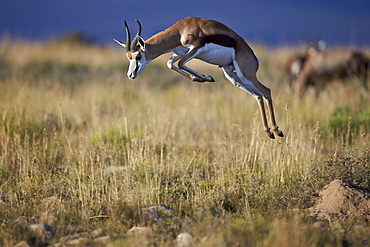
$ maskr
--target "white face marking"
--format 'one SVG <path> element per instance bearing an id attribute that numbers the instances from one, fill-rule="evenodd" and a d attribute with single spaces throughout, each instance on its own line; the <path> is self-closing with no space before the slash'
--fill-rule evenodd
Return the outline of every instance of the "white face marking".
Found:
<path id="1" fill-rule="evenodd" d="M 308 51 L 309 54 L 313 56 L 314 55 L 316 55 L 317 51 L 318 50 L 314 47 L 310 47 Z"/>
<path id="2" fill-rule="evenodd" d="M 300 72 L 301 68 L 300 64 L 297 62 L 296 62 L 291 66 L 291 70 L 292 74 L 295 74 L 293 75 L 298 76 Z"/>
<path id="3" fill-rule="evenodd" d="M 148 61 L 146 60 L 144 52 L 141 52 L 138 51 L 131 53 L 131 59 L 129 59 L 129 63 L 130 62 L 128 70 L 127 75 L 129 79 L 135 79 L 145 68 L 150 61 Z"/>

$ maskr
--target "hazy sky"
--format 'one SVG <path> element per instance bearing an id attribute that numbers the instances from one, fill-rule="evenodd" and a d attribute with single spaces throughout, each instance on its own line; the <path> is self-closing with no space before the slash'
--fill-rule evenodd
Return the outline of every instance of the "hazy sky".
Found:
<path id="1" fill-rule="evenodd" d="M 123 20 L 128 20 L 132 33 L 136 33 L 136 24 L 132 19 L 139 19 L 143 25 L 142 35 L 144 39 L 168 27 L 180 19 L 189 16 L 194 16 L 218 20 L 224 23 L 233 29 L 248 41 L 257 42 L 272 46 L 290 44 L 297 44 L 307 39 L 325 39 L 329 45 L 343 45 L 370 46 L 370 0 L 312 0 L 308 1 L 290 0 L 257 0 L 253 1 L 243 0 L 189 0 L 185 1 L 169 0 L 68 0 L 0 0 L 0 36 L 9 35 L 15 38 L 21 38 L 41 40 L 49 40 L 70 31 L 81 31 L 100 42 L 105 43 L 112 43 L 112 38 L 125 39 Z"/>

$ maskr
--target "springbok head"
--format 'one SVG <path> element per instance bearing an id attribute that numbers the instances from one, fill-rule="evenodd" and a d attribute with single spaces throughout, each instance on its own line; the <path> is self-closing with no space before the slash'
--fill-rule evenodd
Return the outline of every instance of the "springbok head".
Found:
<path id="1" fill-rule="evenodd" d="M 307 53 L 312 56 L 315 55 L 320 52 L 324 52 L 326 48 L 326 42 L 324 40 L 320 40 L 317 42 L 310 42 L 307 46 Z"/>
<path id="2" fill-rule="evenodd" d="M 123 46 L 126 50 L 126 55 L 129 61 L 129 66 L 128 70 L 127 75 L 129 79 L 135 79 L 144 69 L 150 61 L 147 61 L 145 57 L 146 45 L 144 39 L 140 36 L 142 28 L 141 24 L 138 20 L 134 19 L 138 25 L 138 30 L 136 35 L 131 42 L 131 37 L 129 29 L 126 21 L 124 21 L 124 24 L 126 32 L 126 42 L 124 42 L 114 39 L 119 45 Z"/>

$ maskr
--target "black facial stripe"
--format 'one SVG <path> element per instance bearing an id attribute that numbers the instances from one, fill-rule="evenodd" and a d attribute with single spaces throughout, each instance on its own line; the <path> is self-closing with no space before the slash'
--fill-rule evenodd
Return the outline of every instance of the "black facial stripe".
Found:
<path id="1" fill-rule="evenodd" d="M 139 68 L 139 64 L 137 60 L 136 61 L 136 66 L 134 72 L 135 76 L 136 75 Z"/>

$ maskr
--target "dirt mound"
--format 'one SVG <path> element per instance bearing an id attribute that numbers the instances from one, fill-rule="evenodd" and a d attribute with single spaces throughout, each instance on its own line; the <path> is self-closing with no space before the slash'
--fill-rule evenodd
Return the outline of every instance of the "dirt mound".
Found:
<path id="1" fill-rule="evenodd" d="M 320 191 L 319 196 L 314 206 L 309 209 L 310 215 L 318 218 L 335 219 L 343 220 L 348 219 L 361 217 L 365 217 L 370 219 L 370 194 L 368 191 L 362 190 L 358 188 L 353 188 L 339 180 L 333 180 L 330 184 L 326 186 Z"/>

